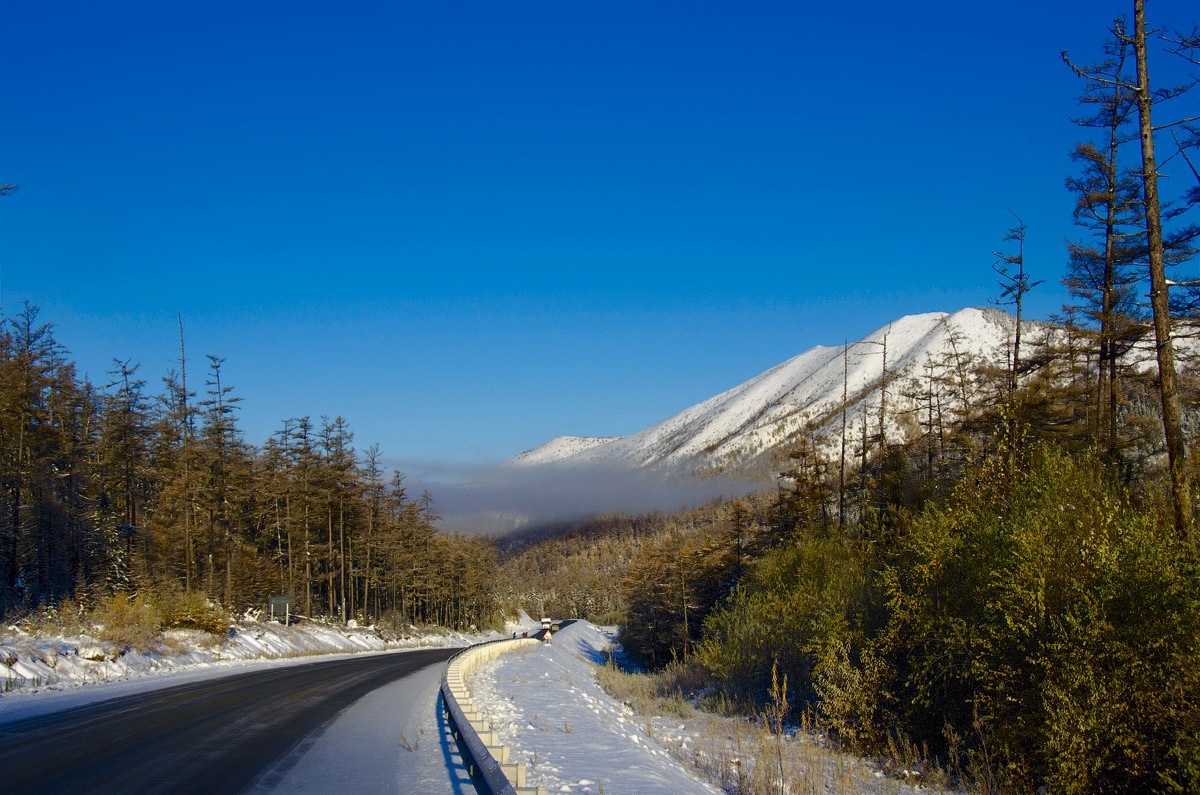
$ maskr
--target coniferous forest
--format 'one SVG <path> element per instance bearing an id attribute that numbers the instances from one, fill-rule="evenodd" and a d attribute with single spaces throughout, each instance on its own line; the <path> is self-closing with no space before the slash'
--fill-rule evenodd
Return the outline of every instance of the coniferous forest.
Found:
<path id="1" fill-rule="evenodd" d="M 186 616 L 210 602 L 232 612 L 263 607 L 273 594 L 292 595 L 294 611 L 305 616 L 390 621 L 397 627 L 426 623 L 458 628 L 485 625 L 492 616 L 495 551 L 489 542 L 436 532 L 434 507 L 428 495 L 409 496 L 400 472 L 385 473 L 377 445 L 356 451 L 352 432 L 343 418 L 290 418 L 259 448 L 247 444 L 238 428 L 236 389 L 222 380 L 222 358 L 210 356 L 199 375 L 183 367 L 162 377 L 160 390 L 152 390 L 135 365 L 115 360 L 101 386 L 82 379 L 36 307 L 27 305 L 5 322 L 0 341 L 0 615 L 7 617 L 69 598 L 98 603 L 115 593 L 151 595 Z"/>

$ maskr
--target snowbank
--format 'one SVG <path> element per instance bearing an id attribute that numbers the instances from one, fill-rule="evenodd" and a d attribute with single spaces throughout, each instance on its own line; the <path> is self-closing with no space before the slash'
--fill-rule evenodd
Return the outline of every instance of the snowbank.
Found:
<path id="1" fill-rule="evenodd" d="M 470 645 L 482 637 L 454 632 L 422 632 L 413 627 L 411 636 L 388 639 L 373 627 L 360 628 L 300 620 L 290 626 L 247 617 L 233 625 L 224 637 L 193 630 L 172 630 L 164 633 L 162 641 L 150 650 L 114 652 L 111 646 L 87 635 L 71 636 L 33 636 L 12 625 L 0 632 L 0 689 L 6 696 L 123 680 L 147 675 L 208 668 L 224 668 L 239 662 L 280 659 L 322 654 L 380 651 L 408 648 Z"/>
<path id="2" fill-rule="evenodd" d="M 718 789 L 700 780 L 647 733 L 628 707 L 613 700 L 596 683 L 594 670 L 611 638 L 600 628 L 583 620 L 564 624 L 562 631 L 542 647 L 511 652 L 481 666 L 468 680 L 475 700 L 496 727 L 501 741 L 512 749 L 511 761 L 527 764 L 529 785 L 546 787 L 551 793 L 583 793 L 613 795 L 676 795 L 680 793 L 721 793 Z"/>

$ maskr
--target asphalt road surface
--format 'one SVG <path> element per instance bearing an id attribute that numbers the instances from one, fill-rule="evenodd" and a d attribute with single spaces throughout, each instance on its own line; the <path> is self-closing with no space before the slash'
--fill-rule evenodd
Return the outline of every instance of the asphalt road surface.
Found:
<path id="1" fill-rule="evenodd" d="M 46 792 L 229 793 L 245 791 L 310 736 L 320 734 L 338 715 L 370 692 L 425 670 L 442 664 L 456 649 L 436 649 L 346 658 L 292 667 L 271 668 L 126 696 L 57 713 L 0 724 L 0 793 Z"/>

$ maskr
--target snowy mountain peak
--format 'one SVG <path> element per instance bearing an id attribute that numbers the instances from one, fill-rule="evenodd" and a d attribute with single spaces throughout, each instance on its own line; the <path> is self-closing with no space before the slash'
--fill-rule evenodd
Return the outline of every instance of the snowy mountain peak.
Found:
<path id="1" fill-rule="evenodd" d="M 1010 315 L 995 309 L 970 308 L 950 313 L 936 312 L 906 316 L 847 346 L 816 346 L 746 382 L 637 433 L 616 438 L 560 437 L 511 460 L 514 467 L 589 466 L 623 469 L 657 468 L 680 474 L 773 471 L 772 458 L 795 441 L 802 429 L 822 429 L 841 416 L 844 398 L 848 423 L 870 410 L 872 399 L 877 412 L 881 385 L 888 385 L 889 401 L 900 407 L 898 382 L 920 378 L 923 371 L 973 359 L 1002 359 L 1016 322 Z M 897 420 L 888 420 L 898 432 Z"/>

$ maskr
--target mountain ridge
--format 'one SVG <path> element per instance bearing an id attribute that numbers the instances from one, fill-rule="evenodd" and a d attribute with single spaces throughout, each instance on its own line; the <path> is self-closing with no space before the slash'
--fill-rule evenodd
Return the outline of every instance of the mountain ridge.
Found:
<path id="1" fill-rule="evenodd" d="M 864 412 L 878 412 L 878 401 L 871 397 L 892 388 L 886 399 L 895 408 L 885 413 L 885 433 L 902 435 L 904 402 L 897 385 L 919 380 L 924 369 L 965 370 L 966 362 L 982 360 L 1005 366 L 1016 318 L 998 309 L 989 307 L 907 315 L 856 341 L 842 346 L 817 345 L 734 387 L 633 434 L 616 437 L 558 437 L 511 459 L 505 466 L 522 469 L 584 466 L 626 470 L 659 470 L 669 475 L 746 474 L 769 468 L 802 431 L 825 430 L 841 415 L 844 394 L 848 426 L 862 421 Z M 969 400 L 969 395 L 959 394 L 958 401 Z"/>

